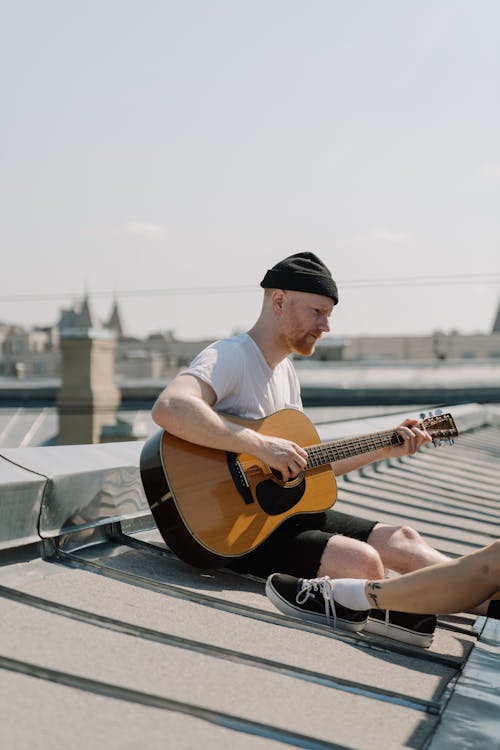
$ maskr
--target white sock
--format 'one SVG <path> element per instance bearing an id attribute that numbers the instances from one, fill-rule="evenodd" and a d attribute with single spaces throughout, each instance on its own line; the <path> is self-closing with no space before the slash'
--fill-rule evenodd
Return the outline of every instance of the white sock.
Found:
<path id="1" fill-rule="evenodd" d="M 333 588 L 334 594 L 334 599 L 341 605 L 350 609 L 361 611 L 367 610 L 371 608 L 370 602 L 366 596 L 364 589 L 366 583 L 366 579 L 340 578 L 342 579 L 334 579 L 334 584 Z"/>

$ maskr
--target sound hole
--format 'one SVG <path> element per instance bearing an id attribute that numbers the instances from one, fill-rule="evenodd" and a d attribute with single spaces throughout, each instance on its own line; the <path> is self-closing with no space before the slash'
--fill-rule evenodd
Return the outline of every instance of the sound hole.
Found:
<path id="1" fill-rule="evenodd" d="M 297 485 L 289 486 L 280 485 L 271 479 L 265 480 L 259 483 L 256 488 L 256 497 L 262 509 L 269 515 L 278 515 L 291 509 L 298 503 L 304 494 L 306 485 L 304 477 Z"/>

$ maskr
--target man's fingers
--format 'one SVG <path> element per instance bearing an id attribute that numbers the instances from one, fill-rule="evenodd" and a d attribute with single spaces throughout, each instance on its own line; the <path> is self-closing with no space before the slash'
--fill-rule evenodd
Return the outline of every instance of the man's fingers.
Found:
<path id="1" fill-rule="evenodd" d="M 267 464 L 281 474 L 283 482 L 295 477 L 306 468 L 307 464 L 308 455 L 305 449 L 289 440 L 278 438 L 266 438 L 266 452 L 261 456 Z"/>
<path id="2" fill-rule="evenodd" d="M 403 439 L 409 454 L 414 453 L 425 443 L 430 441 L 431 439 L 427 432 L 423 431 L 418 428 L 411 425 L 402 424 L 397 430 Z"/>
<path id="3" fill-rule="evenodd" d="M 292 455 L 287 457 L 282 464 L 282 468 L 279 469 L 284 481 L 295 478 L 299 474 L 306 468 L 307 460 L 300 455 Z"/>

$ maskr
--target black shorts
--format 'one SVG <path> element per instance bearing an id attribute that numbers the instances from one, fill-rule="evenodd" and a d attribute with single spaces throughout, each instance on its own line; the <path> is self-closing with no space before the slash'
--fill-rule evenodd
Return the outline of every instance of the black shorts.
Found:
<path id="1" fill-rule="evenodd" d="M 241 573 L 251 574 L 266 579 L 271 573 L 278 572 L 304 578 L 313 578 L 317 576 L 323 551 L 329 539 L 336 534 L 366 542 L 377 521 L 373 521 L 353 516 L 331 509 L 324 512 L 309 514 L 302 514 L 289 518 L 277 529 L 255 550 L 232 561 L 228 568 Z"/>

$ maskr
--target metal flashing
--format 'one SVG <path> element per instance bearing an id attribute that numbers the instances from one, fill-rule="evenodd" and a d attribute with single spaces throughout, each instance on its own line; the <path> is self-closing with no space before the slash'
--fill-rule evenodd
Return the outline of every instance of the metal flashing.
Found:
<path id="1" fill-rule="evenodd" d="M 500 621 L 487 618 L 484 628 L 459 677 L 437 730 L 427 750 L 443 750 L 467 748 L 495 748 L 499 745 L 500 689 Z"/>

